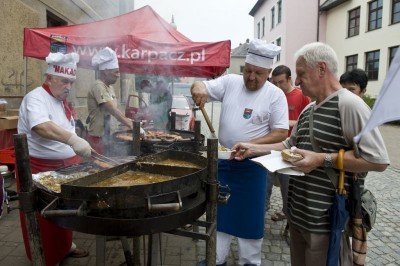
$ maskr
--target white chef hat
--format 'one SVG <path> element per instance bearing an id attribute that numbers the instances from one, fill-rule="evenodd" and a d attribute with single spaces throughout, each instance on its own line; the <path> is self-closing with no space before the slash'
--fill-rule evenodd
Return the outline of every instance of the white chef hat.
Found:
<path id="1" fill-rule="evenodd" d="M 250 42 L 249 46 L 248 51 L 245 62 L 249 64 L 264 68 L 271 68 L 273 64 L 273 60 L 275 56 L 279 54 L 281 50 L 281 47 L 271 43 L 267 43 L 262 40 L 258 39 L 254 39 Z"/>
<path id="2" fill-rule="evenodd" d="M 92 65 L 96 67 L 97 65 L 99 69 L 100 70 L 111 69 L 115 69 L 119 68 L 118 59 L 116 54 L 115 51 L 108 47 L 104 47 L 106 48 L 101 49 L 97 54 L 93 56 L 92 61 Z"/>
<path id="3" fill-rule="evenodd" d="M 49 54 L 46 58 L 46 62 L 48 63 L 48 67 L 46 73 L 49 74 L 68 78 L 72 78 L 75 79 L 76 77 L 77 64 L 79 61 L 79 55 L 76 53 L 63 54 L 63 53 L 58 52 L 56 53 L 49 53 Z"/>

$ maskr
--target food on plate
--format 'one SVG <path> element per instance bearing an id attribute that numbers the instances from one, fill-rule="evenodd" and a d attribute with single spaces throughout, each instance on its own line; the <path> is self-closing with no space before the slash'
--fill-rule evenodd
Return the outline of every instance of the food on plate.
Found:
<path id="1" fill-rule="evenodd" d="M 284 160 L 290 162 L 294 162 L 299 160 L 304 158 L 303 157 L 302 155 L 293 153 L 294 152 L 290 149 L 285 149 L 281 151 L 281 155 L 283 159 Z"/>
<path id="2" fill-rule="evenodd" d="M 61 191 L 61 184 L 62 184 L 82 178 L 82 177 L 87 175 L 87 173 L 85 172 L 78 172 L 68 175 L 63 175 L 56 172 L 50 171 L 49 172 L 45 172 L 33 175 L 33 180 L 37 183 L 51 191 L 58 193 L 62 192 Z"/>
<path id="3" fill-rule="evenodd" d="M 223 146 L 218 146 L 218 159 L 230 159 L 232 151 L 232 150 L 227 148 Z"/>
<path id="4" fill-rule="evenodd" d="M 221 145 L 222 146 L 218 146 L 218 151 L 231 151 L 231 150 Z"/>
<path id="5" fill-rule="evenodd" d="M 164 132 L 158 131 L 147 131 L 144 133 L 144 137 L 147 139 L 161 139 L 178 141 L 183 139 L 180 135 L 174 134 L 169 134 Z M 126 141 L 132 141 L 133 139 L 133 137 L 131 133 L 119 133 L 115 135 L 115 138 Z"/>
<path id="6" fill-rule="evenodd" d="M 148 139 L 159 139 L 176 140 L 174 141 L 182 140 L 182 138 L 180 135 L 174 134 L 169 134 L 164 132 L 158 131 L 146 131 L 145 134 L 145 138 Z"/>
<path id="7" fill-rule="evenodd" d="M 93 174 L 99 172 L 99 170 L 97 169 L 92 169 L 94 168 L 88 170 L 88 174 Z"/>
<path id="8" fill-rule="evenodd" d="M 95 159 L 96 160 L 92 160 L 94 161 L 92 162 L 101 168 L 105 169 L 113 167 L 113 165 L 109 163 L 105 162 Z"/>
<path id="9" fill-rule="evenodd" d="M 61 191 L 61 185 L 60 180 L 56 180 L 58 179 L 51 175 L 42 175 L 44 176 L 40 176 L 37 180 L 41 185 L 55 192 L 60 193 Z"/>
<path id="10" fill-rule="evenodd" d="M 133 137 L 132 134 L 128 133 L 119 133 L 114 136 L 118 139 L 120 139 L 126 141 L 133 141 Z"/>

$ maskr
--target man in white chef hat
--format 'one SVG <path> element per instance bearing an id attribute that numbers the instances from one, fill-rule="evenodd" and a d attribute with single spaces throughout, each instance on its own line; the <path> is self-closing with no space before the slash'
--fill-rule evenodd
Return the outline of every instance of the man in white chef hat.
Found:
<path id="1" fill-rule="evenodd" d="M 120 75 L 119 68 L 118 59 L 115 51 L 108 47 L 105 47 L 92 57 L 92 65 L 99 70 L 99 77 L 90 88 L 88 95 L 87 102 L 89 115 L 87 120 L 88 126 L 88 141 L 97 152 L 101 154 L 105 153 L 107 145 L 109 141 L 110 133 L 110 121 L 112 115 L 121 123 L 130 129 L 132 129 L 132 120 L 124 116 L 124 115 L 117 107 L 117 100 L 114 89 L 111 85 L 116 83 Z"/>
<path id="2" fill-rule="evenodd" d="M 63 167 L 81 162 L 81 157 L 90 157 L 92 149 L 87 141 L 77 136 L 75 132 L 75 123 L 66 100 L 76 79 L 77 65 L 80 56 L 75 53 L 66 54 L 58 53 L 51 53 L 45 58 L 48 65 L 45 76 L 45 80 L 43 84 L 30 92 L 24 97 L 19 110 L 18 133 L 27 134 L 31 172 L 35 174 L 54 170 Z M 80 257 L 88 256 L 88 252 L 77 247 L 72 241 L 72 231 L 59 227 L 38 214 L 38 218 L 46 265 L 54 265 L 60 262 L 65 256 Z M 25 218 L 21 214 L 21 224 L 27 256 L 31 258 L 30 248 L 27 233 Z"/>
<path id="3" fill-rule="evenodd" d="M 213 80 L 205 81 L 196 81 L 192 86 L 192 96 L 196 104 L 202 107 L 206 102 L 215 101 L 222 101 L 219 129 L 219 143 L 230 150 L 238 142 L 265 143 L 276 143 L 286 139 L 289 127 L 287 99 L 281 89 L 268 82 L 275 56 L 280 53 L 281 47 L 255 38 L 250 43 L 244 66 L 243 75 L 229 74 Z M 262 166 L 248 159 L 243 161 L 233 160 L 218 160 L 218 180 L 221 186 L 228 186 L 230 195 L 227 205 L 218 205 L 217 218 L 217 248 L 216 265 L 226 265 L 233 237 L 238 238 L 238 265 L 261 265 L 261 249 L 264 236 L 264 221 L 266 197 L 266 180 L 267 170 Z M 198 265 L 205 265 L 206 261 L 200 261 Z"/>

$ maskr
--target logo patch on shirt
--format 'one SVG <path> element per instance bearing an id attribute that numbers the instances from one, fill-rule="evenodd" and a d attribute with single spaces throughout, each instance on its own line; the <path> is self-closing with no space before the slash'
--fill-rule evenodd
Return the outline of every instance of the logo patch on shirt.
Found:
<path id="1" fill-rule="evenodd" d="M 248 119 L 250 119 L 253 111 L 254 110 L 247 108 L 244 109 L 243 118 Z"/>

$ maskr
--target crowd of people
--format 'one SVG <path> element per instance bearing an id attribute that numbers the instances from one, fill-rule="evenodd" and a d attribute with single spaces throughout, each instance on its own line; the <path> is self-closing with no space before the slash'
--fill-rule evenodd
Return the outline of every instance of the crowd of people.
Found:
<path id="1" fill-rule="evenodd" d="M 296 77 L 293 87 L 290 69 L 284 66 L 278 66 L 272 72 L 271 82 L 283 91 L 287 101 L 283 103 L 279 94 L 269 95 L 268 100 L 262 98 L 259 94 L 266 93 L 274 93 L 276 88 L 267 81 L 272 63 L 267 64 L 276 55 L 266 52 L 272 45 L 255 40 L 250 43 L 242 78 L 238 75 L 227 75 L 212 81 L 193 83 L 192 94 L 196 104 L 201 106 L 210 101 L 221 101 L 221 109 L 219 137 L 220 144 L 234 151 L 230 160 L 218 160 L 218 182 L 223 185 L 229 185 L 232 199 L 225 206 L 218 206 L 216 265 L 226 265 L 230 242 L 236 236 L 238 245 L 238 265 L 261 265 L 261 246 L 263 239 L 264 212 L 268 207 L 274 178 L 280 181 L 283 209 L 272 216 L 273 220 L 287 219 L 287 229 L 290 233 L 289 242 L 292 265 L 325 265 L 327 261 L 330 233 L 331 229 L 328 211 L 333 203 L 336 185 L 331 182 L 328 172 L 333 171 L 338 176 L 337 162 L 339 149 L 345 149 L 344 157 L 345 185 L 348 191 L 351 180 L 355 174 L 363 186 L 368 171 L 384 171 L 390 162 L 379 128 L 375 129 L 359 143 L 360 157 L 355 156 L 353 149 L 353 137 L 359 133 L 367 121 L 371 110 L 361 98 L 365 92 L 368 79 L 364 71 L 359 69 L 346 72 L 338 79 L 338 59 L 332 48 L 322 43 L 311 43 L 304 46 L 296 52 Z M 253 165 L 248 159 L 284 149 L 292 149 L 294 153 L 302 155 L 303 159 L 292 163 L 294 169 L 303 172 L 306 176 L 291 176 L 266 172 L 257 165 Z M 340 265 L 353 265 L 352 252 L 348 236 L 343 232 L 340 243 Z M 259 116 L 259 103 L 247 99 L 252 97 L 263 100 L 263 107 L 269 109 L 276 103 L 286 108 L 286 117 L 279 117 L 278 110 Z M 290 129 L 289 135 L 274 138 L 272 142 L 267 138 L 258 138 L 251 134 L 263 132 L 264 136 L 273 136 L 274 129 Z M 318 142 L 318 150 L 314 150 L 313 142 Z M 205 265 L 205 261 L 199 261 L 198 266 Z M 264 126 L 267 131 L 259 131 Z M 267 200 L 260 198 L 267 195 Z"/>
<path id="2" fill-rule="evenodd" d="M 265 237 L 264 232 L 265 213 L 268 208 L 273 184 L 279 181 L 283 205 L 282 209 L 272 215 L 271 219 L 275 221 L 287 219 L 286 229 L 290 234 L 291 265 L 324 265 L 327 259 L 330 225 L 328 210 L 332 204 L 335 188 L 327 174 L 329 169 L 338 173 L 337 161 L 339 149 L 345 149 L 344 166 L 347 188 L 349 179 L 355 172 L 363 185 L 368 171 L 384 171 L 390 162 L 379 128 L 373 130 L 359 142 L 360 157 L 355 156 L 353 150 L 353 137 L 361 131 L 370 114 L 370 109 L 362 100 L 368 81 L 365 71 L 357 69 L 346 72 L 338 78 L 338 60 L 332 48 L 322 43 L 309 43 L 296 52 L 296 76 L 293 83 L 291 70 L 283 64 L 272 69 L 274 58 L 281 52 L 281 47 L 256 39 L 250 42 L 242 75 L 228 74 L 212 80 L 194 82 L 191 91 L 194 102 L 202 108 L 206 102 L 218 101 L 222 103 L 218 136 L 221 146 L 234 150 L 230 160 L 218 160 L 218 181 L 220 185 L 229 187 L 231 196 L 227 204 L 218 206 L 217 217 L 217 236 L 216 265 L 226 265 L 233 237 L 237 237 L 239 265 L 261 265 L 262 244 Z M 111 128 L 110 121 L 112 116 L 128 129 L 132 129 L 132 120 L 126 117 L 117 107 L 116 95 L 113 86 L 120 76 L 118 58 L 113 50 L 106 47 L 93 56 L 92 64 L 98 71 L 98 77 L 89 90 L 87 102 L 88 116 L 84 125 L 77 115 L 74 103 L 67 100 L 76 78 L 78 54 L 50 53 L 46 59 L 48 66 L 43 84 L 26 95 L 21 103 L 18 131 L 27 135 L 32 173 L 48 171 L 80 162 L 84 159 L 90 158 L 93 152 L 104 154 L 108 146 Z M 72 231 L 60 227 L 38 215 L 46 265 L 55 265 L 67 256 L 84 257 L 89 253 L 72 243 Z M 172 96 L 167 87 L 165 80 L 159 79 L 154 86 L 148 79 L 140 82 L 140 91 L 150 94 L 150 103 L 153 107 L 154 121 L 158 129 L 169 129 L 168 113 L 172 104 Z M 249 159 L 283 149 L 291 149 L 304 158 L 293 163 L 294 169 L 303 172 L 306 176 L 292 176 L 271 172 Z M 352 265 L 351 249 L 347 235 L 343 234 L 341 244 L 341 265 Z M 24 216 L 21 212 L 21 222 L 27 255 L 31 257 Z M 319 150 L 314 150 L 313 142 L 318 142 Z M 310 135 L 310 121 L 313 121 L 312 131 Z M 205 260 L 197 264 L 205 266 Z"/>

